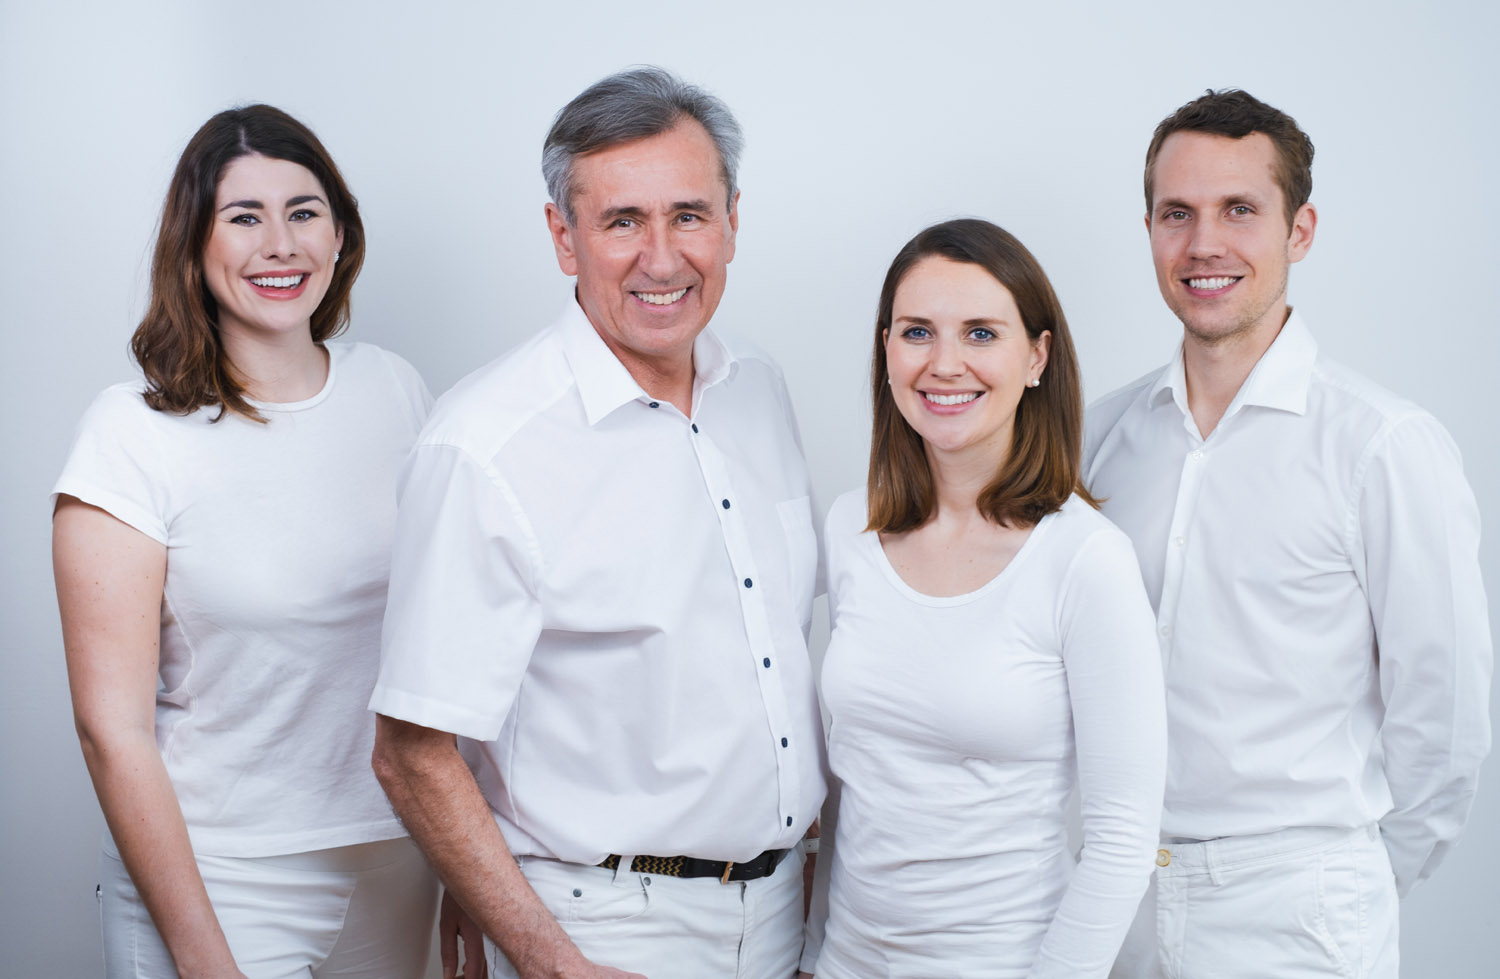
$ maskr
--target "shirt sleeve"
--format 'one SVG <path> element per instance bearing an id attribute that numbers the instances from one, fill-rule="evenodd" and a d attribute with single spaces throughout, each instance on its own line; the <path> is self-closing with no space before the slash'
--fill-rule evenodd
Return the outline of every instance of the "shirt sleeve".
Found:
<path id="1" fill-rule="evenodd" d="M 542 617 L 536 586 L 537 548 L 529 524 L 504 479 L 460 448 L 445 444 L 424 444 L 417 447 L 408 463 L 397 519 L 389 593 L 382 638 L 381 666 L 369 709 L 388 716 L 481 741 L 495 740 L 511 707 L 540 632 Z"/>
<path id="2" fill-rule="evenodd" d="M 81 418 L 72 449 L 52 493 L 54 499 L 63 493 L 103 510 L 161 544 L 168 543 L 170 497 L 167 467 L 151 426 L 150 408 L 146 406 L 137 387 L 120 384 L 101 393 Z"/>
<path id="3" fill-rule="evenodd" d="M 1164 790 L 1166 755 L 1165 694 L 1153 618 L 1131 544 L 1123 534 L 1111 528 L 1091 536 L 1075 557 L 1062 588 L 1059 610 L 1064 662 L 1073 719 L 1084 844 L 1079 863 L 1039 949 L 1029 976 L 1033 979 L 1106 977 L 1153 873 Z"/>
<path id="4" fill-rule="evenodd" d="M 1418 413 L 1395 422 L 1372 444 L 1363 473 L 1351 558 L 1369 602 L 1377 646 L 1380 685 L 1386 711 L 1379 738 L 1394 808 L 1379 821 L 1401 896 L 1430 875 L 1459 837 L 1474 799 L 1478 768 L 1491 747 L 1488 703 L 1494 656 L 1478 555 L 1479 519 L 1476 501 L 1464 477 L 1459 452 L 1445 430 L 1430 416 Z"/>

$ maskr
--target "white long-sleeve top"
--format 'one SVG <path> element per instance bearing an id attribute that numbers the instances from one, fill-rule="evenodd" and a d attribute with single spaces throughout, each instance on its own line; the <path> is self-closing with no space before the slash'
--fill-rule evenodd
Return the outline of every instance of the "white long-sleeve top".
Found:
<path id="1" fill-rule="evenodd" d="M 827 922 L 812 921 L 802 967 L 823 979 L 891 977 L 1102 977 L 1106 975 L 1153 869 L 1165 756 L 1165 722 L 1160 670 L 1149 609 L 1129 540 L 1077 497 L 1041 521 L 1009 565 L 982 588 L 964 595 L 934 598 L 915 591 L 899 577 L 867 523 L 864 492 L 841 496 L 829 514 L 826 534 L 833 633 L 822 674 L 822 690 L 832 719 L 828 758 L 840 792 L 823 833 Z M 1084 850 L 1076 866 L 1066 841 L 1066 808 L 1076 782 L 1081 792 Z"/>
<path id="2" fill-rule="evenodd" d="M 1182 356 L 1090 408 L 1084 476 L 1106 514 L 1133 539 L 1154 608 L 1167 688 L 1170 748 L 1162 833 L 1191 840 L 1264 833 L 1292 827 L 1358 827 L 1379 821 L 1401 894 L 1430 874 L 1462 829 L 1474 795 L 1477 770 L 1491 743 L 1487 708 L 1493 653 L 1478 559 L 1478 513 L 1455 446 L 1440 424 L 1419 408 L 1321 356 L 1301 317 L 1293 313 L 1207 439 L 1200 436 L 1188 407 Z"/>

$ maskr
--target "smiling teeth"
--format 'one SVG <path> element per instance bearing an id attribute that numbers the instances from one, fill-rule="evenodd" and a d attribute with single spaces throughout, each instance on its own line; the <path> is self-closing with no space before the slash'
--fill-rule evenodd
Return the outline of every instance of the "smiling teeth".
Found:
<path id="1" fill-rule="evenodd" d="M 261 287 L 284 288 L 290 288 L 299 285 L 306 276 L 299 274 L 291 276 L 280 276 L 272 277 L 268 276 L 256 277 L 251 277 L 249 281 L 253 284 Z"/>
<path id="2" fill-rule="evenodd" d="M 632 293 L 638 298 L 647 303 L 657 305 L 669 305 L 681 299 L 687 291 L 687 287 L 668 293 L 650 293 L 638 292 Z"/>
<path id="3" fill-rule="evenodd" d="M 1203 290 L 1215 290 L 1224 288 L 1237 281 L 1237 277 L 1226 277 L 1202 278 L 1191 278 L 1187 281 L 1190 287 Z"/>
<path id="4" fill-rule="evenodd" d="M 944 395 L 929 393 L 924 393 L 924 397 L 930 402 L 938 405 L 949 406 L 967 403 L 977 399 L 979 393 L 971 392 L 963 394 Z"/>

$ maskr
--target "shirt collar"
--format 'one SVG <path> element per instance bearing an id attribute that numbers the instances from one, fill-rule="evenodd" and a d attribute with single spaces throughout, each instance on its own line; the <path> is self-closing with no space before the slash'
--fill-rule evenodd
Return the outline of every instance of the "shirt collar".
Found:
<path id="1" fill-rule="evenodd" d="M 570 299 L 555 326 L 570 368 L 576 381 L 588 424 L 592 426 L 618 408 L 632 401 L 650 402 L 651 398 L 640 386 L 600 337 L 575 299 Z M 693 399 L 695 410 L 701 391 L 728 378 L 737 362 L 730 350 L 706 327 L 694 341 L 693 354 L 695 369 Z"/>
<path id="2" fill-rule="evenodd" d="M 1251 405 L 1304 414 L 1317 350 L 1316 340 L 1294 308 L 1276 338 L 1254 367 L 1225 413 L 1226 419 L 1242 407 Z M 1179 345 L 1176 357 L 1157 379 L 1150 392 L 1149 403 L 1157 407 L 1169 396 L 1185 414 L 1189 414 L 1183 348 Z"/>

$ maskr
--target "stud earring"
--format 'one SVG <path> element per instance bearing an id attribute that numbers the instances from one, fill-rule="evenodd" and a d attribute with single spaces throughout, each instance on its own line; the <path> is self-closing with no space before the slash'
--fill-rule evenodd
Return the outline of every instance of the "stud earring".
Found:
<path id="1" fill-rule="evenodd" d="M 339 260 L 341 252 L 336 251 L 333 255 L 333 263 L 336 264 Z"/>
<path id="2" fill-rule="evenodd" d="M 1040 378 L 1032 378 L 1028 383 L 1028 387 L 1035 388 L 1039 386 L 1040 382 Z"/>

